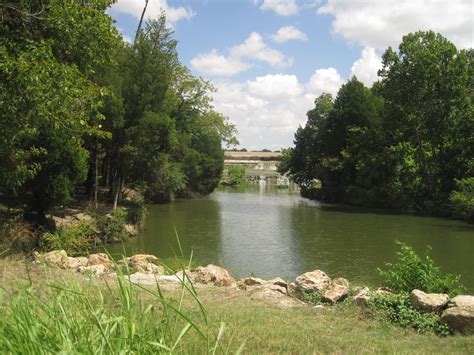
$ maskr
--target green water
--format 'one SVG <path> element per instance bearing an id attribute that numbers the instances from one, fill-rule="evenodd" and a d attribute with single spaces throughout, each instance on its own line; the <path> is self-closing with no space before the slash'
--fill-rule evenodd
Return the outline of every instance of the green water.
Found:
<path id="1" fill-rule="evenodd" d="M 186 200 L 177 200 L 170 204 L 148 206 L 149 215 L 143 233 L 125 245 L 128 254 L 137 253 L 150 253 L 164 258 L 173 256 L 178 251 L 174 229 L 175 225 L 186 256 L 193 250 L 194 260 L 199 264 L 215 263 L 224 266 L 237 278 L 253 274 L 265 278 L 280 276 L 290 279 L 306 271 L 321 269 L 333 277 L 343 276 L 358 284 L 377 285 L 380 281 L 374 269 L 394 260 L 397 248 L 393 240 L 405 241 L 420 253 L 426 245 L 432 245 L 432 258 L 446 271 L 462 275 L 464 283 L 470 292 L 474 292 L 474 225 L 443 219 L 385 213 L 369 212 L 360 209 L 331 206 L 301 198 L 298 193 L 291 193 L 287 190 L 275 190 L 262 187 L 247 192 L 230 192 L 218 191 L 205 198 Z M 119 252 L 122 246 L 113 246 L 111 252 Z"/>

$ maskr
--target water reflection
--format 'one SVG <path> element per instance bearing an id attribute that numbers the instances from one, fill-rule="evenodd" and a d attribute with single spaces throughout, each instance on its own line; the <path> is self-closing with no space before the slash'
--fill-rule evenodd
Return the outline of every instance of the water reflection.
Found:
<path id="1" fill-rule="evenodd" d="M 393 240 L 405 241 L 421 253 L 427 244 L 433 247 L 431 254 L 436 263 L 449 272 L 462 274 L 464 283 L 468 286 L 470 291 L 474 290 L 474 226 L 459 222 L 442 219 L 383 213 L 358 209 L 323 205 L 302 198 L 292 191 L 275 189 L 269 184 L 260 184 L 250 191 L 218 191 L 206 198 L 187 200 L 177 200 L 170 204 L 148 206 L 149 214 L 144 232 L 138 237 L 125 245 L 128 254 L 137 253 L 150 253 L 165 258 L 175 255 L 177 248 L 174 226 L 179 234 L 182 246 L 188 257 L 193 249 L 195 260 L 201 264 L 211 263 L 220 264 L 229 269 L 235 277 L 240 277 L 254 273 L 258 276 L 265 277 L 281 276 L 291 278 L 306 271 L 318 268 L 327 272 L 332 276 L 343 276 L 360 283 L 379 283 L 375 268 L 394 260 L 397 248 Z M 111 251 L 122 253 L 122 246 L 112 246 Z"/>

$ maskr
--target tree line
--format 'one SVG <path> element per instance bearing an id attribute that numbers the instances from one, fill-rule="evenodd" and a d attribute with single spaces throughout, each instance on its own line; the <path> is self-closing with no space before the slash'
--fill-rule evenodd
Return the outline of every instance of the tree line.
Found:
<path id="1" fill-rule="evenodd" d="M 74 0 L 3 1 L 0 7 L 0 132 L 0 205 L 21 209 L 42 219 L 51 208 L 71 202 L 77 189 L 82 187 L 96 203 L 99 188 L 107 189 L 115 207 L 120 199 L 123 186 L 130 186 L 140 190 L 149 202 L 164 202 L 176 195 L 209 194 L 218 184 L 223 167 L 222 144 L 235 143 L 235 127 L 214 110 L 210 95 L 214 89 L 207 81 L 193 76 L 179 60 L 172 30 L 166 24 L 165 13 L 141 27 L 141 21 L 133 44 L 126 43 L 118 33 L 106 11 L 114 0 L 86 0 L 79 3 Z"/>
<path id="2" fill-rule="evenodd" d="M 284 157 L 279 169 L 283 173 L 289 173 L 295 182 L 301 186 L 304 195 L 330 202 L 408 210 L 415 210 L 431 214 L 450 215 L 473 222 L 474 215 L 474 49 L 458 50 L 454 44 L 439 34 L 422 31 L 405 35 L 397 51 L 388 47 L 382 58 L 382 68 L 378 73 L 380 79 L 368 89 L 354 76 L 340 88 L 334 100 L 330 94 L 324 94 L 315 99 L 315 107 L 307 113 L 307 121 L 304 127 L 299 127 L 295 134 L 294 147 L 284 151 Z"/>

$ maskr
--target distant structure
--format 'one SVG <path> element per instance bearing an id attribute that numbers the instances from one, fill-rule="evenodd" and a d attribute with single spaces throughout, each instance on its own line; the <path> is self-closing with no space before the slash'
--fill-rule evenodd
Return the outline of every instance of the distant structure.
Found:
<path id="1" fill-rule="evenodd" d="M 277 171 L 277 166 L 282 156 L 282 152 L 252 152 L 230 151 L 225 151 L 223 180 L 226 179 L 229 166 L 239 165 L 245 167 L 247 179 L 252 182 L 269 183 L 283 185 L 290 185 L 289 179 L 285 176 L 280 175 Z"/>

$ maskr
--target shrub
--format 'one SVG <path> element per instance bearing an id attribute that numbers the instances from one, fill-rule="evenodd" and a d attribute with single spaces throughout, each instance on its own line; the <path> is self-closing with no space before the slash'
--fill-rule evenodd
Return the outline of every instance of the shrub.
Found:
<path id="1" fill-rule="evenodd" d="M 119 208 L 117 208 L 113 213 L 105 215 L 97 215 L 97 226 L 101 233 L 103 238 L 104 242 L 107 242 L 114 238 L 122 239 L 126 236 L 125 223 L 126 225 L 127 212 Z"/>
<path id="2" fill-rule="evenodd" d="M 409 292 L 414 289 L 418 289 L 430 293 L 447 293 L 451 295 L 459 294 L 464 288 L 460 283 L 460 276 L 444 273 L 440 269 L 429 256 L 431 248 L 427 247 L 423 258 L 420 258 L 411 247 L 401 242 L 396 242 L 400 247 L 400 251 L 397 252 L 398 260 L 396 263 L 385 263 L 388 269 L 385 271 L 378 269 L 378 273 L 384 278 L 385 285 L 398 292 Z"/>
<path id="3" fill-rule="evenodd" d="M 249 183 L 245 174 L 245 168 L 241 166 L 230 166 L 228 169 L 228 177 L 227 184 L 234 187 L 243 186 L 247 185 Z"/>
<path id="4" fill-rule="evenodd" d="M 451 209 L 453 217 L 473 223 L 474 223 L 474 177 L 464 179 L 460 180 L 456 180 L 456 190 L 452 192 L 449 199 L 451 204 Z"/>
<path id="5" fill-rule="evenodd" d="M 369 302 L 369 308 L 374 312 L 376 316 L 382 320 L 385 320 L 405 328 L 412 328 L 421 333 L 434 333 L 441 336 L 446 336 L 451 334 L 449 327 L 442 321 L 440 315 L 428 313 L 423 313 L 417 310 L 412 306 L 407 293 L 402 293 L 395 295 L 375 295 Z"/>
<path id="6" fill-rule="evenodd" d="M 66 251 L 68 255 L 75 256 L 79 256 L 88 254 L 93 249 L 96 244 L 96 232 L 91 225 L 83 222 L 82 222 L 77 225 L 70 227 L 61 227 L 53 233 L 47 232 L 41 236 L 41 244 L 44 249 L 49 250 L 60 250 L 62 249 Z"/>

